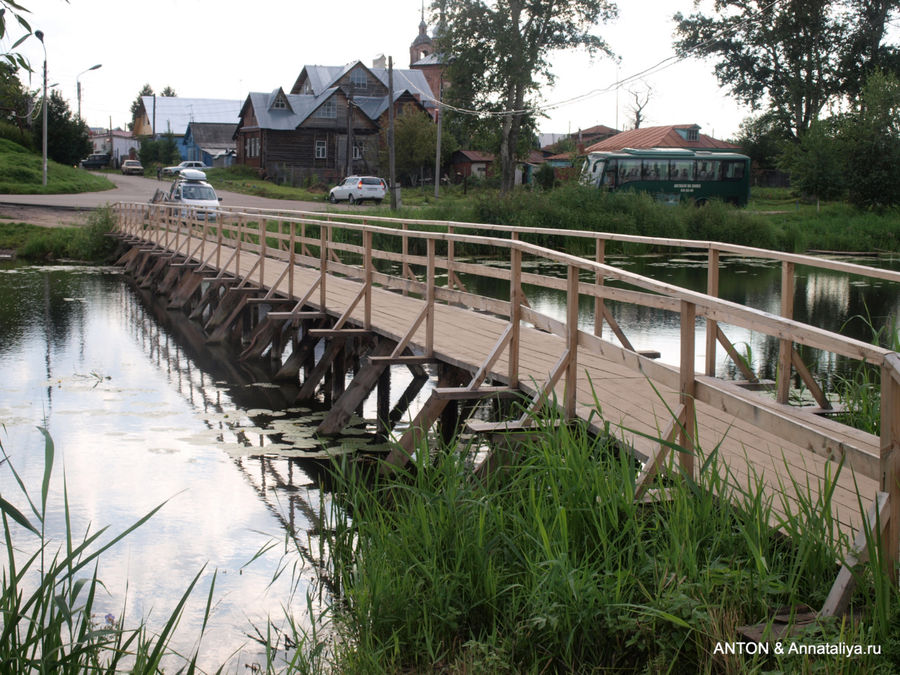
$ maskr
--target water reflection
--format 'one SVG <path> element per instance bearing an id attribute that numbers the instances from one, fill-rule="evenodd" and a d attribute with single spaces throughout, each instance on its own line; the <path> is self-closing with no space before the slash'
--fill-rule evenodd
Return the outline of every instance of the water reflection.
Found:
<path id="1" fill-rule="evenodd" d="M 185 612 L 174 646 L 184 653 L 191 653 L 205 606 L 206 591 L 214 570 L 218 570 L 214 611 L 204 639 L 202 666 L 213 669 L 231 658 L 231 669 L 264 662 L 264 648 L 247 637 L 254 625 L 264 627 L 268 616 L 283 624 L 282 608 L 299 595 L 299 611 L 306 613 L 305 592 L 313 588 L 314 568 L 322 555 L 315 535 L 322 496 L 318 486 L 319 464 L 283 456 L 290 425 L 309 430 L 309 418 L 321 412 L 309 407 L 290 410 L 292 387 L 272 386 L 258 367 L 237 363 L 220 349 L 211 349 L 157 320 L 154 309 L 137 298 L 114 269 L 0 268 L 0 419 L 6 428 L 2 441 L 26 485 L 38 492 L 43 470 L 43 439 L 34 427 L 45 423 L 58 447 L 58 462 L 51 493 L 48 534 L 59 542 L 64 532 L 62 479 L 64 467 L 75 534 L 109 524 L 111 533 L 123 530 L 159 504 L 167 501 L 160 513 L 103 558 L 99 574 L 110 593 L 98 599 L 97 613 L 120 615 L 127 602 L 126 620 L 131 626 L 149 615 L 151 627 L 160 628 L 194 575 L 208 562 L 207 571 Z M 8 471 L 0 472 L 0 492 L 19 507 L 26 507 Z M 296 560 L 299 577 L 273 577 L 285 554 Z M 297 533 L 296 544 L 285 545 L 284 532 Z M 277 420 L 286 425 L 276 434 L 269 426 Z M 16 542 L 27 542 L 22 532 L 16 532 Z"/>

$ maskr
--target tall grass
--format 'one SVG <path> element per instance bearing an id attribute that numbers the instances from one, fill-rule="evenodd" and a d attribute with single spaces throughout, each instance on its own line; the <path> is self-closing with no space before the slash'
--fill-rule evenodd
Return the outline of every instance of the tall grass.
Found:
<path id="1" fill-rule="evenodd" d="M 668 500 L 637 504 L 633 498 L 638 467 L 609 440 L 591 436 L 583 423 L 564 424 L 550 412 L 507 467 L 481 479 L 472 475 L 472 446 L 430 454 L 421 447 L 411 468 L 385 479 L 355 463 L 344 463 L 335 470 L 336 493 L 325 538 L 330 555 L 327 569 L 340 590 L 333 616 L 339 637 L 335 668 L 348 673 L 411 672 L 733 672 L 735 664 L 715 653 L 716 643 L 740 640 L 735 627 L 765 621 L 775 607 L 804 603 L 820 607 L 834 580 L 844 541 L 832 519 L 829 497 L 836 475 L 822 486 L 788 485 L 801 492 L 800 504 L 779 518 L 758 477 L 737 485 L 715 454 L 696 450 L 702 470 L 696 481 L 682 476 L 667 480 Z M 898 621 L 896 590 L 881 595 L 882 606 L 873 612 L 874 588 L 886 588 L 878 565 L 868 566 L 854 600 L 854 622 L 822 624 L 808 641 L 888 644 Z M 815 669 L 823 664 L 773 657 L 744 657 L 737 671 Z M 851 665 L 889 672 L 900 663 L 896 656 L 857 660 Z"/>
<path id="2" fill-rule="evenodd" d="M 24 511 L 0 495 L 0 515 L 3 525 L 6 558 L 0 594 L 0 661 L 3 673 L 112 673 L 117 672 L 160 673 L 162 659 L 168 655 L 167 646 L 186 602 L 204 570 L 198 572 L 159 633 L 151 634 L 144 625 L 127 629 L 122 620 L 109 616 L 101 622 L 96 619 L 94 610 L 97 594 L 106 591 L 98 576 L 100 557 L 151 518 L 163 505 L 158 506 L 120 533 L 109 536 L 105 527 L 79 538 L 72 532 L 68 492 L 64 487 L 64 514 L 66 529 L 63 543 L 54 542 L 46 532 L 49 490 L 56 454 L 53 442 L 46 430 L 40 429 L 44 435 L 44 471 L 39 501 L 32 498 L 0 443 L 0 464 L 10 471 L 21 491 L 21 499 L 26 505 Z M 197 651 L 187 660 L 186 673 L 196 672 Z M 209 614 L 214 583 L 214 578 L 205 610 Z"/>
<path id="3" fill-rule="evenodd" d="M 58 260 L 64 259 L 103 263 L 108 262 L 115 250 L 116 241 L 107 235 L 115 229 L 116 217 L 110 206 L 97 209 L 89 215 L 87 225 L 75 227 L 48 228 L 15 223 L 11 224 L 0 224 L 0 248 L 15 248 L 19 257 L 34 261 Z"/>

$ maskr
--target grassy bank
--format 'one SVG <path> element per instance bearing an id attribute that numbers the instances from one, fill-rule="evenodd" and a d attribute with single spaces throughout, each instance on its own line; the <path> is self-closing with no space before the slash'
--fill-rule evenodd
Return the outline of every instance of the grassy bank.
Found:
<path id="1" fill-rule="evenodd" d="M 721 479 L 725 472 L 711 452 L 697 481 L 671 480 L 671 500 L 648 505 L 633 502 L 636 466 L 580 427 L 557 426 L 545 419 L 541 436 L 521 447 L 516 464 L 481 481 L 471 476 L 471 457 L 464 451 L 442 451 L 433 463 L 420 451 L 415 468 L 393 479 L 375 478 L 351 465 L 338 470 L 331 529 L 325 535 L 330 552 L 329 571 L 342 593 L 334 608 L 336 671 L 349 673 L 744 672 L 895 672 L 900 665 L 900 617 L 896 594 L 876 563 L 864 569 L 849 621 L 825 620 L 797 640 L 799 644 L 880 645 L 883 653 L 878 657 L 722 656 L 715 646 L 740 640 L 736 627 L 764 621 L 783 605 L 820 607 L 836 575 L 840 538 L 826 502 L 809 496 L 776 531 L 771 499 L 763 495 L 759 482 L 735 487 Z"/>
<path id="2" fill-rule="evenodd" d="M 23 223 L 0 223 L 0 249 L 8 249 L 16 251 L 17 257 L 34 262 L 65 259 L 100 263 L 108 262 L 115 249 L 116 243 L 108 234 L 115 227 L 115 216 L 111 208 L 106 207 L 95 210 L 89 217 L 87 225 L 80 227 L 69 227 L 49 228 Z"/>
<path id="3" fill-rule="evenodd" d="M 0 194 L 46 194 L 77 193 L 108 190 L 114 188 L 114 184 L 104 177 L 94 175 L 81 169 L 62 165 L 48 160 L 47 185 L 42 185 L 42 157 L 11 141 L 0 138 Z"/>

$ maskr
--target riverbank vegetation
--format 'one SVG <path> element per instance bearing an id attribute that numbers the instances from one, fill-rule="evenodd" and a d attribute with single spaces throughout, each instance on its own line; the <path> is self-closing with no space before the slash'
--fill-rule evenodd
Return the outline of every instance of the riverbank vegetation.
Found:
<path id="1" fill-rule="evenodd" d="M 108 262 L 116 247 L 116 241 L 108 235 L 115 228 L 115 215 L 110 207 L 103 207 L 91 213 L 85 226 L 49 228 L 23 223 L 10 223 L 0 222 L 0 249 L 14 250 L 19 258 L 35 262 L 54 260 L 73 260 L 98 263 Z"/>
<path id="2" fill-rule="evenodd" d="M 831 516 L 828 485 L 816 498 L 802 485 L 783 479 L 802 496 L 789 515 L 781 518 L 757 479 L 745 484 L 729 482 L 713 448 L 701 452 L 697 482 L 677 475 L 667 481 L 669 500 L 640 504 L 633 499 L 637 466 L 606 441 L 590 436 L 583 425 L 566 426 L 550 415 L 518 450 L 511 465 L 480 479 L 472 474 L 472 447 L 417 453 L 414 466 L 392 478 L 372 476 L 353 463 L 337 469 L 334 500 L 324 536 L 329 550 L 326 572 L 340 592 L 332 609 L 334 669 L 346 673 L 693 672 L 893 672 L 900 664 L 900 617 L 896 591 L 877 563 L 865 566 L 848 620 L 822 620 L 794 639 L 799 644 L 880 645 L 882 655 L 849 659 L 773 654 L 724 656 L 716 646 L 741 640 L 738 626 L 764 623 L 781 607 L 820 607 L 834 581 L 843 540 Z M 305 645 L 322 654 L 322 643 Z"/>
<path id="3" fill-rule="evenodd" d="M 33 152 L 21 145 L 5 138 L 0 137 L 0 194 L 50 194 L 90 192 L 108 190 L 116 187 L 107 178 L 95 175 L 85 170 L 48 160 L 47 185 L 42 185 L 42 158 L 40 153 Z"/>

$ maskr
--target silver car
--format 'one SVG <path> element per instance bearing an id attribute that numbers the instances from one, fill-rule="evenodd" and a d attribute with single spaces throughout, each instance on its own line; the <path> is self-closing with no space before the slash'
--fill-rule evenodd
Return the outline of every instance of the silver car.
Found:
<path id="1" fill-rule="evenodd" d="M 359 203 L 365 200 L 370 200 L 379 205 L 386 195 L 386 183 L 382 178 L 371 176 L 351 176 L 344 179 L 341 183 L 330 190 L 328 199 L 332 204 L 341 201 L 347 201 L 351 204 Z"/>

